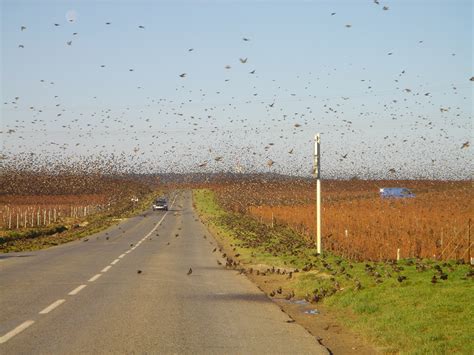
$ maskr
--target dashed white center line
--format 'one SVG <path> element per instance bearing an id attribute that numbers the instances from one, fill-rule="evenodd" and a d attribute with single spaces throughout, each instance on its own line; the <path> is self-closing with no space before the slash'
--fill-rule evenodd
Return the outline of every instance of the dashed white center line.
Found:
<path id="1" fill-rule="evenodd" d="M 112 263 L 111 261 L 111 265 L 114 265 L 120 261 L 120 259 L 115 259 Z"/>
<path id="2" fill-rule="evenodd" d="M 112 266 L 110 265 L 101 270 L 102 273 L 104 273 L 108 271 Z"/>
<path id="3" fill-rule="evenodd" d="M 124 253 L 127 254 L 128 254 L 132 251 L 130 250 L 129 250 Z"/>
<path id="4" fill-rule="evenodd" d="M 28 320 L 18 326 L 12 330 L 1 337 L 0 338 L 0 344 L 7 342 L 10 339 L 24 330 L 33 324 L 35 322 L 32 320 Z"/>
<path id="5" fill-rule="evenodd" d="M 41 314 L 46 314 L 50 312 L 60 305 L 66 301 L 65 299 L 59 299 L 38 313 Z"/>
<path id="6" fill-rule="evenodd" d="M 102 274 L 96 274 L 96 275 L 92 277 L 87 281 L 92 282 L 93 282 L 97 280 L 98 278 L 102 276 Z"/>
<path id="7" fill-rule="evenodd" d="M 120 259 L 124 257 L 126 254 L 121 254 L 118 258 Z"/>
<path id="8" fill-rule="evenodd" d="M 70 295 L 75 295 L 80 292 L 80 291 L 86 287 L 88 286 L 84 284 L 82 285 L 81 285 L 76 288 L 69 293 L 67 294 Z"/>

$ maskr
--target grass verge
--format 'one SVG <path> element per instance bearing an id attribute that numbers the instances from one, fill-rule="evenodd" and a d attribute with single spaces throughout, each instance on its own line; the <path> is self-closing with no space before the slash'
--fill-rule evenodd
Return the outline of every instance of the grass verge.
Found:
<path id="1" fill-rule="evenodd" d="M 264 265 L 261 276 L 277 272 L 286 274 L 280 279 L 284 290 L 280 297 L 304 298 L 311 302 L 320 304 L 330 310 L 340 323 L 348 327 L 387 353 L 457 353 L 470 354 L 474 353 L 472 337 L 474 333 L 473 280 L 474 272 L 470 266 L 451 262 L 438 262 L 427 260 L 404 260 L 399 262 L 355 263 L 331 254 L 317 255 L 314 246 L 291 229 L 281 225 L 272 227 L 262 224 L 247 216 L 224 211 L 217 203 L 211 190 L 194 190 L 193 195 L 196 210 L 227 250 L 232 250 L 235 265 L 245 268 L 247 273 L 255 273 L 256 267 Z M 278 293 L 272 292 L 271 296 L 278 297 Z"/>
<path id="2" fill-rule="evenodd" d="M 139 202 L 135 204 L 126 201 L 119 203 L 110 210 L 94 214 L 82 219 L 67 219 L 57 224 L 46 227 L 38 228 L 32 228 L 21 230 L 3 232 L 0 238 L 0 253 L 27 251 L 37 250 L 59 245 L 96 233 L 103 230 L 116 223 L 118 219 L 127 218 L 140 213 L 149 208 L 153 200 L 160 193 L 154 192 L 142 196 Z"/>

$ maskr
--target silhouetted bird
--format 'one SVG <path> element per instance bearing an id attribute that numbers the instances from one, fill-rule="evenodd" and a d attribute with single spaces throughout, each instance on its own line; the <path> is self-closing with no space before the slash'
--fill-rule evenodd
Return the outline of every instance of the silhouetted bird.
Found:
<path id="1" fill-rule="evenodd" d="M 191 275 L 193 271 L 192 268 L 189 268 L 188 273 L 187 271 L 187 275 Z"/>

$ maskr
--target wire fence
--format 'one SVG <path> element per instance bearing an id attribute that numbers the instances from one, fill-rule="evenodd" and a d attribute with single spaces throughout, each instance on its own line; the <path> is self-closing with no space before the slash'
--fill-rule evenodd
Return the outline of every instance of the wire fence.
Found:
<path id="1" fill-rule="evenodd" d="M 62 222 L 67 218 L 78 219 L 83 218 L 102 210 L 107 206 L 96 204 L 79 205 L 65 204 L 59 204 L 57 205 L 6 205 L 0 206 L 0 229 L 11 230 L 26 228 L 43 227 Z"/>

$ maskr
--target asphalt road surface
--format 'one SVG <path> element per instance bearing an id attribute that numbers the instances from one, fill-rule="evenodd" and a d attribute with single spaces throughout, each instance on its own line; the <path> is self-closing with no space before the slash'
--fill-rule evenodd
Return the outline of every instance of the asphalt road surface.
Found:
<path id="1" fill-rule="evenodd" d="M 169 211 L 151 211 L 124 221 L 104 231 L 79 241 L 41 251 L 6 254 L 0 255 L 0 354 L 142 353 L 243 354 L 328 354 L 327 350 L 319 344 L 315 338 L 297 324 L 286 322 L 289 318 L 251 282 L 234 270 L 227 270 L 217 264 L 217 253 L 213 253 L 215 242 L 192 209 L 191 192 L 175 193 L 169 202 L 174 202 Z"/>

